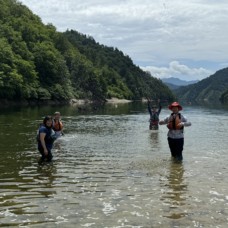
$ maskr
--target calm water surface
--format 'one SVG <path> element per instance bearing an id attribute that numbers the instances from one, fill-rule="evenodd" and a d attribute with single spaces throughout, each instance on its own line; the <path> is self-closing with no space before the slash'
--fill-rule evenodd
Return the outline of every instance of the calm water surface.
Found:
<path id="1" fill-rule="evenodd" d="M 108 105 L 100 110 L 78 112 L 76 107 L 57 107 L 23 108 L 7 109 L 1 110 L 0 117 L 0 227 L 144 227 L 148 228 L 153 227 L 228 227 L 228 150 L 227 146 L 228 126 L 228 109 L 222 108 L 216 109 L 199 106 L 189 106 L 184 108 L 183 114 L 192 122 L 192 126 L 185 129 L 184 159 L 182 163 L 175 163 L 171 161 L 167 141 L 167 128 L 162 125 L 157 133 L 148 130 L 148 115 L 145 104 Z M 53 151 L 54 159 L 52 164 L 38 165 L 39 154 L 36 148 L 35 136 L 38 125 L 46 114 L 51 114 L 57 110 L 61 111 L 66 135 L 56 142 Z M 161 119 L 169 114 L 169 110 L 162 110 Z"/>

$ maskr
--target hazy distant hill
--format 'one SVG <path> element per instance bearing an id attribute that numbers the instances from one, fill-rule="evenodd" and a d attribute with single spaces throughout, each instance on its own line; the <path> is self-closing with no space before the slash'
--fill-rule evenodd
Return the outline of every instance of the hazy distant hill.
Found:
<path id="1" fill-rule="evenodd" d="M 223 99 L 224 103 L 226 99 L 227 100 L 228 88 L 228 68 L 225 68 L 218 71 L 214 74 L 198 82 L 198 83 L 182 87 L 178 88 L 180 89 L 175 90 L 175 93 L 179 98 L 190 101 L 201 101 L 205 100 L 210 101 L 218 101 Z"/>
<path id="2" fill-rule="evenodd" d="M 165 78 L 161 79 L 171 90 L 175 90 L 181 87 L 182 86 L 184 86 L 196 83 L 200 80 L 188 81 L 182 80 L 178 78 L 172 77 L 169 78 Z"/>
<path id="3" fill-rule="evenodd" d="M 177 85 L 176 85 L 166 82 L 163 83 L 166 84 L 171 90 L 175 90 L 181 87 Z"/>
<path id="4" fill-rule="evenodd" d="M 189 81 L 182 80 L 178 78 L 172 77 L 168 78 L 164 78 L 161 80 L 165 83 L 167 83 L 178 86 L 184 86 L 192 84 L 199 82 L 199 80 L 195 80 Z"/>

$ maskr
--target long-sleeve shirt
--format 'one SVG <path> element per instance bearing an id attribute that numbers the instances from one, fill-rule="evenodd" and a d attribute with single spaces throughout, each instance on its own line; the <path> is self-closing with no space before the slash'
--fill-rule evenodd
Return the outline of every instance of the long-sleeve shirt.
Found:
<path id="1" fill-rule="evenodd" d="M 174 139 L 184 138 L 184 133 L 183 129 L 169 129 L 167 136 Z M 185 128 L 186 127 L 191 126 L 191 122 L 188 122 L 186 117 L 181 114 L 180 113 L 181 121 L 181 122 Z M 169 116 L 167 116 L 163 121 L 165 122 L 162 124 L 168 124 L 170 120 L 171 116 L 170 114 Z"/>

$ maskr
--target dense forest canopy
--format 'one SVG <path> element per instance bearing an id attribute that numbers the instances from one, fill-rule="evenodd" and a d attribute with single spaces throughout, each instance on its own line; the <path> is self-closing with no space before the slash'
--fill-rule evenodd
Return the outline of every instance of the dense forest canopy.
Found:
<path id="1" fill-rule="evenodd" d="M 62 33 L 58 32 L 52 24 L 44 25 L 39 17 L 35 15 L 25 6 L 16 0 L 0 0 L 1 7 L 0 10 L 0 99 L 15 100 L 57 100 L 68 100 L 72 98 L 85 98 L 95 100 L 103 100 L 114 97 L 129 99 L 140 99 L 144 97 L 156 98 L 171 100 L 175 98 L 167 86 L 160 80 L 153 77 L 148 73 L 143 71 L 133 63 L 130 57 L 125 55 L 116 48 L 111 47 L 107 47 L 96 42 L 92 37 L 84 35 L 72 30 Z"/>

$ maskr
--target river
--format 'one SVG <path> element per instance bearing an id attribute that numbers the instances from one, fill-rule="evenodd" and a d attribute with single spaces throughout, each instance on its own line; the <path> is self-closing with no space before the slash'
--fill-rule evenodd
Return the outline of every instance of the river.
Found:
<path id="1" fill-rule="evenodd" d="M 0 227 L 90 227 L 94 228 L 113 227 L 123 228 L 128 227 L 163 228 L 184 227 L 228 227 L 228 149 L 227 145 L 228 127 L 228 109 L 223 107 L 193 106 L 186 106 L 182 112 L 193 125 L 185 128 L 185 142 L 182 163 L 176 163 L 171 160 L 167 140 L 167 128 L 163 125 L 155 132 L 149 130 L 149 115 L 144 103 L 129 103 L 127 104 L 111 104 L 99 109 L 79 110 L 75 107 L 69 106 L 51 107 L 27 107 L 2 109 L 0 115 L 0 221 Z M 53 114 L 56 110 L 61 112 L 66 134 L 55 142 L 53 153 L 54 158 L 51 164 L 38 165 L 38 160 L 40 156 L 37 150 L 35 137 L 37 128 L 43 117 L 48 114 Z M 170 112 L 166 107 L 161 112 L 160 119 L 166 117 Z"/>

